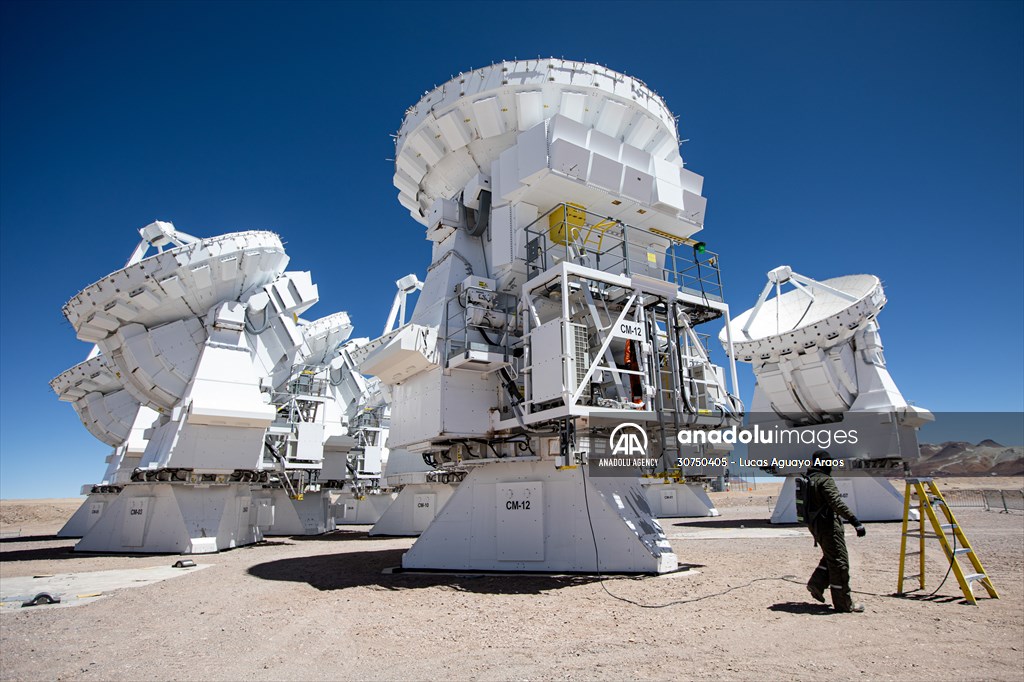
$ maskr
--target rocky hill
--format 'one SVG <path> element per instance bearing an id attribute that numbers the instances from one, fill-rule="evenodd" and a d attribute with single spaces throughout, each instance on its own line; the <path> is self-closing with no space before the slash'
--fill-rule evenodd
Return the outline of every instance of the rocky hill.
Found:
<path id="1" fill-rule="evenodd" d="M 952 441 L 936 444 L 920 444 L 920 459 L 910 464 L 913 474 L 921 476 L 982 476 L 986 475 L 1015 476 L 1024 474 L 1024 446 L 1004 446 L 990 439 L 986 439 L 976 444 L 966 442 Z"/>

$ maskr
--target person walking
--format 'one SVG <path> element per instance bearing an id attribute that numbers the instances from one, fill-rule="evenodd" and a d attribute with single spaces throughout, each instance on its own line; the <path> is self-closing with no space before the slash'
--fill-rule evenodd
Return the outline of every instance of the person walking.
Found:
<path id="1" fill-rule="evenodd" d="M 843 528 L 843 519 L 848 520 L 854 527 L 858 537 L 865 537 L 866 529 L 844 502 L 832 475 L 831 459 L 826 451 L 817 451 L 812 456 L 812 463 L 808 471 L 807 522 L 816 544 L 821 546 L 823 556 L 807 584 L 807 589 L 815 600 L 825 604 L 824 590 L 827 586 L 830 590 L 833 607 L 837 612 L 858 613 L 865 611 L 863 604 L 853 602 L 850 584 L 850 566 Z"/>

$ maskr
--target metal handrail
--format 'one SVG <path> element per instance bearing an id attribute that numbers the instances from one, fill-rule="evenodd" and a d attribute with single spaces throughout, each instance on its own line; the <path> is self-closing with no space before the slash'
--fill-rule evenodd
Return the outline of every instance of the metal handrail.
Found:
<path id="1" fill-rule="evenodd" d="M 444 359 L 446 363 L 460 353 L 466 352 L 471 347 L 470 332 L 474 331 L 479 332 L 482 340 L 485 335 L 490 338 L 492 343 L 487 343 L 489 347 L 502 348 L 506 355 L 510 354 L 511 333 L 516 323 L 516 297 L 510 294 L 477 287 L 466 287 L 462 295 L 467 297 L 468 291 L 482 291 L 496 296 L 498 302 L 494 308 L 485 308 L 461 301 L 459 295 L 449 297 L 445 304 Z M 487 325 L 474 323 L 469 320 L 469 314 L 472 309 L 486 310 L 496 315 L 505 316 L 505 326 L 501 329 L 496 329 Z"/>
<path id="2" fill-rule="evenodd" d="M 631 276 L 635 274 L 650 275 L 652 270 L 657 270 L 663 280 L 675 284 L 678 288 L 709 301 L 724 301 L 720 274 L 718 254 L 697 248 L 698 242 L 629 225 L 617 219 L 597 214 L 562 202 L 547 211 L 525 227 L 528 273 L 532 276 L 547 269 L 558 262 L 567 261 L 606 272 Z M 664 255 L 647 250 L 647 245 L 667 243 Z M 570 210 L 575 215 L 583 214 L 583 221 L 569 222 Z M 561 221 L 551 223 L 550 216 L 562 211 Z M 552 234 L 559 234 L 563 240 L 551 239 Z M 638 260 L 636 255 L 645 255 L 645 260 Z"/>

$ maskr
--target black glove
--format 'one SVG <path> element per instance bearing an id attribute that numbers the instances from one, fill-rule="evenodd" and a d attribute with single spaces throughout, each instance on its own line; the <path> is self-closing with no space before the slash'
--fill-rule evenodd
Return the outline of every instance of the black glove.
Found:
<path id="1" fill-rule="evenodd" d="M 850 521 L 854 528 L 858 537 L 864 537 L 866 534 L 866 530 L 862 523 L 855 517 L 850 520 Z"/>

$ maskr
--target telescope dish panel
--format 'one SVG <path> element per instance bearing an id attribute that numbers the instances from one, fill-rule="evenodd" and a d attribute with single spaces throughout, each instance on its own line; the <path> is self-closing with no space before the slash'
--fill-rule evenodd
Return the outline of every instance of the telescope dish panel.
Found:
<path id="1" fill-rule="evenodd" d="M 106 338 L 126 324 L 139 324 L 150 328 L 185 318 L 203 316 L 215 303 L 240 299 L 245 292 L 253 291 L 272 281 L 285 270 L 288 260 L 279 237 L 274 233 L 263 231 L 247 231 L 206 238 L 158 253 L 115 272 L 83 289 L 64 306 L 64 313 L 81 340 L 96 343 Z"/>
<path id="2" fill-rule="evenodd" d="M 828 349 L 846 342 L 884 307 L 886 298 L 879 278 L 873 275 L 859 274 L 833 278 L 819 282 L 793 274 L 796 288 L 766 300 L 736 317 L 719 333 L 719 340 L 728 351 L 728 332 L 731 332 L 734 358 L 749 363 L 774 362 L 793 352 L 803 352 L 811 348 Z"/>
<path id="3" fill-rule="evenodd" d="M 120 447 L 129 437 L 141 403 L 127 391 L 116 369 L 109 364 L 104 356 L 97 355 L 67 370 L 49 383 L 62 401 L 72 402 L 73 406 L 86 429 L 99 440 L 113 447 Z"/>
<path id="4" fill-rule="evenodd" d="M 349 315 L 342 311 L 320 318 L 301 327 L 307 351 L 300 362 L 310 366 L 327 364 L 333 356 L 336 349 L 349 338 L 353 330 Z"/>
<path id="5" fill-rule="evenodd" d="M 72 402 L 91 392 L 98 392 L 102 394 L 107 394 L 123 389 L 124 385 L 116 369 L 109 365 L 105 356 L 97 355 L 72 367 L 51 380 L 50 385 L 60 400 Z"/>
<path id="6" fill-rule="evenodd" d="M 662 98 L 638 79 L 592 63 L 551 58 L 500 62 L 464 73 L 424 94 L 417 104 L 409 108 L 396 137 L 394 185 L 400 190 L 399 200 L 419 223 L 427 225 L 427 215 L 434 199 L 452 199 L 477 172 L 489 177 L 492 163 L 515 143 L 519 134 L 559 114 L 576 123 L 583 137 L 575 142 L 586 147 L 589 131 L 615 146 L 617 158 L 619 145 L 680 166 L 676 121 Z M 643 172 L 649 171 L 645 160 Z"/>

